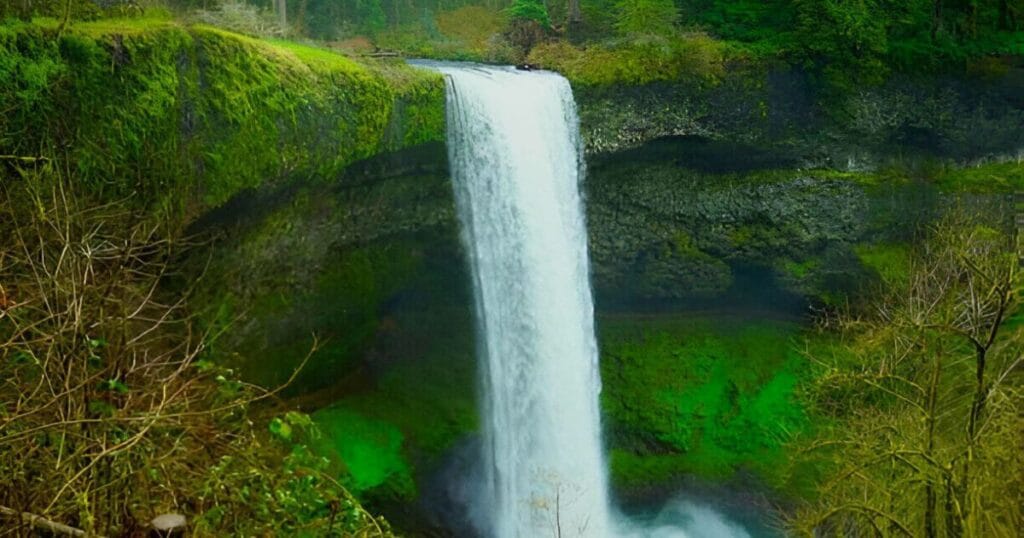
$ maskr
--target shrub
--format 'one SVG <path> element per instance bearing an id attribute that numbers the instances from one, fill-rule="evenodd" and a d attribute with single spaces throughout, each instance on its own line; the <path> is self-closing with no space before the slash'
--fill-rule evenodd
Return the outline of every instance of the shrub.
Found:
<path id="1" fill-rule="evenodd" d="M 618 13 L 615 23 L 615 28 L 620 35 L 671 35 L 675 30 L 675 25 L 679 17 L 678 10 L 673 0 L 619 0 L 616 5 Z"/>
<path id="2" fill-rule="evenodd" d="M 308 417 L 292 412 L 273 422 L 270 433 L 249 414 L 251 406 L 276 394 L 239 381 L 232 371 L 217 366 L 208 350 L 209 336 L 195 332 L 188 307 L 189 289 L 169 291 L 164 281 L 172 273 L 170 262 L 186 245 L 176 238 L 172 220 L 130 209 L 124 202 L 97 204 L 47 160 L 20 159 L 28 167 L 0 177 L 0 232 L 9 239 L 0 244 L 0 508 L 0 515 L 22 514 L 12 524 L 41 527 L 54 522 L 77 527 L 89 535 L 135 535 L 157 514 L 176 511 L 192 519 L 199 534 L 252 536 L 306 532 L 328 536 L 357 531 L 386 537 L 387 526 L 365 513 L 343 487 L 325 473 L 326 462 L 311 455 L 304 444 L 316 434 Z"/>
<path id="3" fill-rule="evenodd" d="M 643 84 L 659 81 L 668 81 L 688 77 L 700 81 L 714 82 L 724 73 L 724 50 L 719 43 L 702 34 L 692 34 L 673 38 L 639 38 L 609 45 L 594 45 L 584 50 L 564 42 L 543 43 L 534 48 L 528 57 L 530 62 L 561 72 L 577 85 Z"/>
<path id="4" fill-rule="evenodd" d="M 538 24 L 545 29 L 551 28 L 551 21 L 546 6 L 539 0 L 515 0 L 508 9 L 508 16 L 513 23 L 527 21 L 532 21 Z"/>

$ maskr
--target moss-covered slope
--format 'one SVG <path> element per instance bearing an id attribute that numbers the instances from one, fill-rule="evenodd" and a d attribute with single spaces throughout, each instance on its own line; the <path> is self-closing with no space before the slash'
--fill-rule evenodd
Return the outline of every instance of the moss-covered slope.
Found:
<path id="1" fill-rule="evenodd" d="M 143 202 L 199 200 L 203 206 L 220 205 L 239 190 L 285 176 L 334 177 L 350 163 L 380 153 L 444 138 L 444 88 L 440 76 L 398 64 L 358 63 L 333 52 L 282 42 L 266 42 L 204 26 L 183 26 L 170 21 L 133 19 L 79 24 L 60 35 L 43 21 L 39 24 L 5 23 L 0 29 L 0 111 L 0 154 L 24 157 L 62 158 L 81 181 L 109 196 L 138 196 Z"/>

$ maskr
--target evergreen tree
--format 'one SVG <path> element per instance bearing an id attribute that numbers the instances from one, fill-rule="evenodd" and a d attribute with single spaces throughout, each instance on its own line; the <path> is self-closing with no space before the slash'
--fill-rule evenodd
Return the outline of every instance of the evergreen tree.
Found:
<path id="1" fill-rule="evenodd" d="M 679 18 L 678 10 L 673 0 L 619 0 L 617 4 L 618 12 L 615 28 L 621 35 L 669 35 L 675 31 L 675 25 Z"/>
<path id="2" fill-rule="evenodd" d="M 546 6 L 541 0 L 515 0 L 507 10 L 511 20 L 527 21 L 528 20 L 536 22 L 545 28 L 550 28 L 551 22 Z"/>

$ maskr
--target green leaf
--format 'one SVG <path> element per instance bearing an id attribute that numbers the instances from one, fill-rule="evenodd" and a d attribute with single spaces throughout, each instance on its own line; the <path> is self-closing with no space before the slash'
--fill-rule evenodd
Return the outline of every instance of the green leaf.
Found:
<path id="1" fill-rule="evenodd" d="M 13 354 L 11 359 L 13 363 L 18 364 L 23 364 L 33 362 L 38 363 L 32 354 L 28 352 L 24 351 L 18 351 Z"/>
<path id="2" fill-rule="evenodd" d="M 271 433 L 282 440 L 290 441 L 292 434 L 292 429 L 290 425 L 278 418 L 274 418 L 269 424 L 268 428 Z"/>
<path id="3" fill-rule="evenodd" d="M 90 401 L 87 406 L 90 413 L 96 415 L 105 417 L 113 415 L 116 410 L 116 408 L 107 402 L 101 401 Z"/>
<path id="4" fill-rule="evenodd" d="M 111 391 L 116 392 L 120 394 L 125 394 L 129 392 L 128 386 L 119 380 L 115 379 L 108 379 L 102 384 L 102 388 Z"/>

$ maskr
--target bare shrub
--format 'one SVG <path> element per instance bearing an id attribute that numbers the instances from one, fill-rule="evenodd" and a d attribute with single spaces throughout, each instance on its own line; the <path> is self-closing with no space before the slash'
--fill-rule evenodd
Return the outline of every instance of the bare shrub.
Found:
<path id="1" fill-rule="evenodd" d="M 0 507 L 1 535 L 27 535 L 49 524 L 69 525 L 92 535 L 130 535 L 142 531 L 152 517 L 168 511 L 188 515 L 198 535 L 252 535 L 302 529 L 318 533 L 360 532 L 368 536 L 387 536 L 387 526 L 365 513 L 350 495 L 325 472 L 326 462 L 307 451 L 301 439 L 316 432 L 308 417 L 295 413 L 258 428 L 249 407 L 276 394 L 245 383 L 212 362 L 205 351 L 210 335 L 196 333 L 187 306 L 190 289 L 168 289 L 172 258 L 187 244 L 175 238 L 170 219 L 134 210 L 129 202 L 94 204 L 49 164 L 8 177 L 0 188 L 0 428 Z"/>

